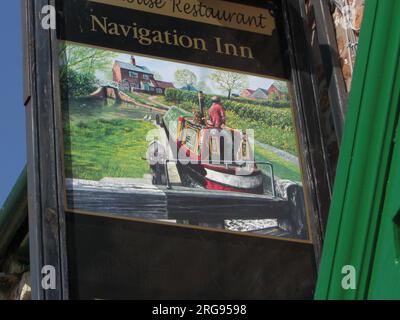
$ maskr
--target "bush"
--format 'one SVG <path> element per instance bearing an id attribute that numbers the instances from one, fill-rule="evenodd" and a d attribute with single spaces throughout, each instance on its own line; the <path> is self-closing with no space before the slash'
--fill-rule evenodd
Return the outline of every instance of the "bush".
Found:
<path id="1" fill-rule="evenodd" d="M 289 100 L 285 99 L 275 101 L 267 100 L 258 100 L 240 97 L 233 97 L 230 99 L 222 97 L 221 100 L 225 103 L 235 102 L 244 104 L 248 105 L 261 106 L 273 108 L 290 108 Z M 176 102 L 180 102 L 186 100 L 198 104 L 198 97 L 197 93 L 183 90 L 168 88 L 165 93 L 167 101 Z M 212 95 L 205 95 L 207 105 L 211 103 Z"/>
<path id="2" fill-rule="evenodd" d="M 239 102 L 251 105 L 255 105 L 268 107 L 277 108 L 289 108 L 290 106 L 289 101 L 286 99 L 274 101 L 268 100 L 258 100 L 240 97 L 235 97 L 230 100 L 234 101 Z"/>
<path id="3" fill-rule="evenodd" d="M 90 95 L 97 88 L 96 84 L 96 79 L 94 74 L 88 73 L 81 73 L 71 69 L 65 68 L 67 69 L 62 70 L 60 77 L 61 91 L 61 99 L 66 100 L 69 98 L 78 98 Z"/>
<path id="4" fill-rule="evenodd" d="M 268 106 L 257 104 L 255 100 L 251 100 L 253 103 L 249 103 L 248 99 L 233 99 L 231 100 L 222 98 L 222 102 L 226 111 L 231 111 L 241 117 L 252 121 L 256 121 L 261 124 L 272 127 L 278 127 L 286 130 L 293 131 L 293 123 L 291 111 L 289 108 L 284 108 L 278 109 Z M 198 97 L 197 93 L 175 89 L 166 89 L 165 99 L 178 105 L 184 109 L 191 112 L 193 107 L 198 105 Z M 205 102 L 206 106 L 211 106 L 212 102 L 211 100 L 212 96 L 207 94 L 205 97 Z"/>

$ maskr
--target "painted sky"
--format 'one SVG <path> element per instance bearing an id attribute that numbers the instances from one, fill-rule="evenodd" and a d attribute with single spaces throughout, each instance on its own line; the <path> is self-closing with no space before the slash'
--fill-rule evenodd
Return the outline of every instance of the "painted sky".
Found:
<path id="1" fill-rule="evenodd" d="M 174 75 L 177 69 L 188 69 L 195 73 L 199 82 L 204 81 L 210 89 L 212 93 L 224 95 L 227 92 L 220 91 L 209 78 L 210 74 L 216 71 L 215 69 L 174 62 L 160 60 L 136 55 L 135 57 L 137 66 L 145 66 L 154 72 L 158 73 L 163 81 L 174 82 L 175 78 Z M 268 89 L 269 87 L 275 80 L 271 79 L 247 75 L 248 83 L 248 88 L 255 90 L 258 88 Z M 122 54 L 115 59 L 129 63 L 131 62 L 130 55 Z"/>

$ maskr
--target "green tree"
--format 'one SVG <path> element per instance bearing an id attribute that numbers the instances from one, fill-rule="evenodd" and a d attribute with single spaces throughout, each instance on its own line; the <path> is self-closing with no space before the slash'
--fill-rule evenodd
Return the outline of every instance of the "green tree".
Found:
<path id="1" fill-rule="evenodd" d="M 205 81 L 199 81 L 197 85 L 198 90 L 201 91 L 206 94 L 211 94 L 213 93 L 211 89 L 209 87 Z"/>
<path id="2" fill-rule="evenodd" d="M 68 70 L 71 70 L 85 74 L 95 75 L 96 72 L 100 72 L 111 73 L 111 68 L 113 60 L 117 56 L 114 52 L 89 47 L 64 43 L 63 43 L 60 45 L 61 75 Z"/>
<path id="3" fill-rule="evenodd" d="M 59 54 L 61 63 L 60 64 L 60 70 L 61 92 L 62 99 L 72 98 L 76 98 L 89 95 L 91 93 L 96 89 L 96 72 L 104 72 L 109 80 L 111 77 L 112 60 L 117 56 L 114 52 L 89 47 L 65 43 L 61 43 Z"/>
<path id="4" fill-rule="evenodd" d="M 216 83 L 216 87 L 221 90 L 227 92 L 228 99 L 230 99 L 233 91 L 236 90 L 242 89 L 248 86 L 248 80 L 247 76 L 241 74 L 229 72 L 221 71 L 216 71 L 210 75 L 210 79 Z"/>
<path id="5" fill-rule="evenodd" d="M 162 75 L 158 72 L 156 71 L 150 71 L 153 73 L 155 81 L 156 80 L 162 81 L 163 79 Z"/>
<path id="6" fill-rule="evenodd" d="M 276 92 L 272 92 L 269 96 L 269 98 L 268 96 L 269 101 L 274 102 L 278 101 L 280 97 L 279 96 Z"/>
<path id="7" fill-rule="evenodd" d="M 91 94 L 92 92 L 96 90 L 96 80 L 93 74 L 80 72 L 67 68 L 64 73 L 62 73 L 60 77 L 61 91 L 61 99 L 66 100 L 69 98 L 77 98 L 87 96 Z"/>
<path id="8" fill-rule="evenodd" d="M 197 82 L 197 76 L 191 71 L 187 69 L 180 69 L 175 72 L 175 81 L 178 86 L 186 87 L 190 86 L 194 86 Z"/>

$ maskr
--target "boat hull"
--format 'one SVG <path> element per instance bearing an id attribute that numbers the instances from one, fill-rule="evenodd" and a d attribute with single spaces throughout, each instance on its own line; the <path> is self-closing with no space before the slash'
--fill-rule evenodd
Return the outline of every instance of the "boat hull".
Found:
<path id="1" fill-rule="evenodd" d="M 228 170 L 219 170 L 216 168 L 211 169 L 209 168 L 205 168 L 206 172 L 205 181 L 205 188 L 212 190 L 218 190 L 235 192 L 250 193 L 261 194 L 264 192 L 263 187 L 263 177 L 261 171 L 255 169 L 247 176 L 245 171 L 241 173 L 245 175 L 237 175 L 236 172 L 227 172 Z M 221 168 L 225 169 L 225 167 Z"/>
<path id="2" fill-rule="evenodd" d="M 215 134 L 211 132 L 216 129 L 209 128 L 193 123 L 187 113 L 177 108 L 172 108 L 164 118 L 164 126 L 172 144 L 179 150 L 178 154 L 185 156 L 185 160 L 191 162 L 185 165 L 178 160 L 177 166 L 184 184 L 200 186 L 210 190 L 220 190 L 234 192 L 260 194 L 264 194 L 264 176 L 252 159 L 252 150 L 247 137 L 240 130 L 230 129 L 224 129 L 230 137 L 234 140 L 238 138 L 242 141 L 240 150 L 233 150 L 233 143 L 232 146 L 232 154 L 228 161 L 222 161 L 217 164 L 211 159 L 224 159 L 224 143 L 226 143 L 224 134 L 217 135 L 217 142 L 215 139 Z M 245 166 L 239 164 L 248 162 Z M 229 162 L 229 166 L 224 164 Z M 186 179 L 187 175 L 191 178 Z"/>

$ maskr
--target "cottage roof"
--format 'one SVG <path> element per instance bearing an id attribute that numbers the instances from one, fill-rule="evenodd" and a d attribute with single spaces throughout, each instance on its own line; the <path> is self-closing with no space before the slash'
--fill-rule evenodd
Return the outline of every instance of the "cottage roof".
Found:
<path id="1" fill-rule="evenodd" d="M 243 89 L 243 91 L 247 91 L 251 94 L 252 94 L 256 91 L 255 90 L 249 89 Z"/>
<path id="2" fill-rule="evenodd" d="M 115 63 L 119 64 L 121 68 L 126 70 L 138 72 L 153 75 L 153 74 L 147 67 L 134 65 L 132 64 L 116 60 Z"/>
<path id="3" fill-rule="evenodd" d="M 156 83 L 157 81 L 158 87 L 159 87 L 163 89 L 171 88 L 175 88 L 174 84 L 170 82 L 168 82 L 157 80 Z"/>
<path id="4" fill-rule="evenodd" d="M 259 92 L 257 93 L 261 92 L 267 95 L 268 95 L 268 91 L 264 89 L 260 88 L 259 88 L 253 92 L 255 93 Z"/>
<path id="5" fill-rule="evenodd" d="M 287 83 L 285 83 L 281 81 L 275 81 L 272 85 L 274 86 L 282 93 L 288 94 L 288 88 L 286 84 Z"/>

